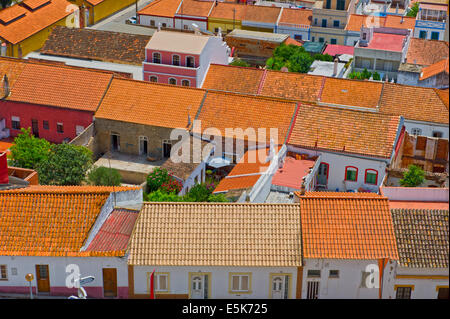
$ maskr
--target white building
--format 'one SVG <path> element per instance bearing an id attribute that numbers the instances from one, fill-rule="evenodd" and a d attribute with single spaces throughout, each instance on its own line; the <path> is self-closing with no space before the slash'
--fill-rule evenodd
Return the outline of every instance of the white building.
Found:
<path id="1" fill-rule="evenodd" d="M 298 298 L 296 287 L 302 263 L 301 259 L 300 216 L 299 205 L 202 203 L 145 203 L 141 212 L 130 243 L 129 267 L 130 283 L 130 297 L 141 298 L 148 298 L 150 291 L 149 278 L 154 269 L 156 278 L 154 289 L 157 298 L 187 298 L 198 299 L 221 298 L 275 298 L 279 299 Z"/>
<path id="2" fill-rule="evenodd" d="M 448 8 L 448 4 L 442 3 L 419 3 L 419 11 L 416 17 L 416 21 L 414 31 L 414 37 L 424 39 L 439 40 L 444 41 L 444 37 L 445 33 Z"/>
<path id="3" fill-rule="evenodd" d="M 30 284 L 24 279 L 27 274 L 32 274 L 31 287 L 34 295 L 64 296 L 77 295 L 77 290 L 73 285 L 78 274 L 82 277 L 93 276 L 95 280 L 84 286 L 88 297 L 101 298 L 107 297 L 128 298 L 127 267 L 125 253 L 128 243 L 126 239 L 130 236 L 142 202 L 142 189 L 135 187 L 108 187 L 74 186 L 64 187 L 36 185 L 7 191 L 0 192 L 0 215 L 2 251 L 0 258 L 0 293 L 8 295 L 21 294 L 29 294 Z M 132 210 L 114 208 L 116 207 L 132 207 Z"/>

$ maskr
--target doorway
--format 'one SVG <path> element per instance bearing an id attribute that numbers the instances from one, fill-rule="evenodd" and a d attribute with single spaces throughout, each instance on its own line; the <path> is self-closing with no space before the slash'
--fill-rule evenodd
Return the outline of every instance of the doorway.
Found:
<path id="1" fill-rule="evenodd" d="M 317 179 L 317 185 L 320 186 L 324 186 L 326 187 L 328 182 L 329 166 L 329 164 L 325 163 L 321 163 L 319 166 L 318 170 Z"/>
<path id="2" fill-rule="evenodd" d="M 278 275 L 274 275 L 272 278 L 272 299 L 288 299 L 290 286 L 289 278 L 291 278 L 287 275 L 284 275 L 280 274 Z"/>
<path id="3" fill-rule="evenodd" d="M 32 124 L 32 134 L 37 138 L 39 138 L 39 131 L 38 120 L 34 119 L 31 120 Z"/>
<path id="4" fill-rule="evenodd" d="M 118 134 L 112 133 L 111 136 L 111 147 L 112 151 L 119 151 L 120 149 L 120 136 Z"/>
<path id="5" fill-rule="evenodd" d="M 147 156 L 148 152 L 148 141 L 147 137 L 145 137 L 141 136 L 140 138 L 139 136 L 139 154 Z"/>
<path id="6" fill-rule="evenodd" d="M 36 265 L 36 277 L 38 292 L 41 293 L 49 293 L 50 291 L 49 269 L 48 265 Z"/>
<path id="7" fill-rule="evenodd" d="M 308 281 L 307 284 L 307 299 L 318 299 L 319 289 L 319 282 L 317 281 Z"/>
<path id="8" fill-rule="evenodd" d="M 438 299 L 449 299 L 449 290 L 448 286 L 447 288 L 445 288 L 442 287 L 438 289 Z"/>
<path id="9" fill-rule="evenodd" d="M 171 154 L 171 149 L 172 145 L 170 140 L 164 140 L 163 143 L 163 157 L 165 158 L 169 158 Z"/>
<path id="10" fill-rule="evenodd" d="M 103 268 L 103 283 L 104 297 L 117 297 L 117 272 L 116 268 Z"/>
<path id="11" fill-rule="evenodd" d="M 193 299 L 208 299 L 208 289 L 209 275 L 205 274 L 194 274 L 191 276 L 190 291 L 190 298 Z"/>

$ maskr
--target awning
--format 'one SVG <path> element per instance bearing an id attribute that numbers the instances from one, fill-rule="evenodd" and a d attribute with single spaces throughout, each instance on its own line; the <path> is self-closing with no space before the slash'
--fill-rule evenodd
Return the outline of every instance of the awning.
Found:
<path id="1" fill-rule="evenodd" d="M 228 166 L 231 164 L 232 160 L 228 158 L 224 157 L 215 157 L 213 158 L 207 162 L 207 165 L 215 168 L 219 168 L 223 167 Z"/>

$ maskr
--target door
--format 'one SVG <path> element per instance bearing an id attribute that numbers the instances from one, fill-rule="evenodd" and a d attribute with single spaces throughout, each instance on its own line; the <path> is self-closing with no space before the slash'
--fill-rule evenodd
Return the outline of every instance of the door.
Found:
<path id="1" fill-rule="evenodd" d="M 191 299 L 205 299 L 204 293 L 205 291 L 205 276 L 203 275 L 194 275 L 191 280 Z"/>
<path id="2" fill-rule="evenodd" d="M 289 276 L 285 275 L 274 275 L 272 279 L 272 299 L 286 299 L 288 298 L 289 286 Z"/>
<path id="3" fill-rule="evenodd" d="M 328 179 L 329 165 L 330 164 L 325 163 L 321 163 L 318 170 L 317 179 L 317 185 L 323 186 L 327 186 Z"/>
<path id="4" fill-rule="evenodd" d="M 438 299 L 449 299 L 449 288 L 439 288 L 438 293 Z"/>
<path id="5" fill-rule="evenodd" d="M 36 265 L 36 277 L 38 292 L 41 293 L 49 293 L 50 291 L 49 269 L 48 265 Z"/>
<path id="6" fill-rule="evenodd" d="M 38 138 L 39 137 L 39 133 L 38 120 L 34 119 L 30 120 L 32 121 L 32 134 L 36 137 Z"/>
<path id="7" fill-rule="evenodd" d="M 119 151 L 120 149 L 120 139 L 119 135 L 115 134 L 111 134 L 111 149 L 114 151 Z"/>
<path id="8" fill-rule="evenodd" d="M 116 268 L 103 268 L 103 283 L 104 297 L 117 297 L 117 273 Z"/>
<path id="9" fill-rule="evenodd" d="M 146 137 L 140 137 L 139 139 L 139 143 L 140 155 L 147 155 L 148 153 L 148 141 Z"/>
<path id="10" fill-rule="evenodd" d="M 319 282 L 317 281 L 310 281 L 308 282 L 307 283 L 307 299 L 318 299 L 319 287 Z"/>

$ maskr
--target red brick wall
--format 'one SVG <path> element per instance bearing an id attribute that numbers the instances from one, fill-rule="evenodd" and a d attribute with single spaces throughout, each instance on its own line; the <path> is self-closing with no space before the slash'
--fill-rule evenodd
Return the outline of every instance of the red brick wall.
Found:
<path id="1" fill-rule="evenodd" d="M 5 118 L 6 127 L 10 129 L 10 135 L 13 137 L 17 136 L 21 131 L 19 130 L 12 129 L 12 116 L 16 116 L 20 118 L 20 126 L 26 128 L 31 127 L 32 123 L 32 119 L 38 120 L 39 137 L 44 138 L 53 143 L 61 143 L 65 138 L 69 138 L 71 141 L 76 135 L 76 126 L 79 125 L 85 128 L 92 123 L 94 113 L 92 112 L 75 110 L 55 107 L 37 105 L 18 102 L 4 101 L 0 101 L 0 119 Z M 57 133 L 57 122 L 63 123 L 64 133 Z M 43 121 L 45 120 L 49 122 L 49 129 L 47 130 L 43 128 Z"/>

